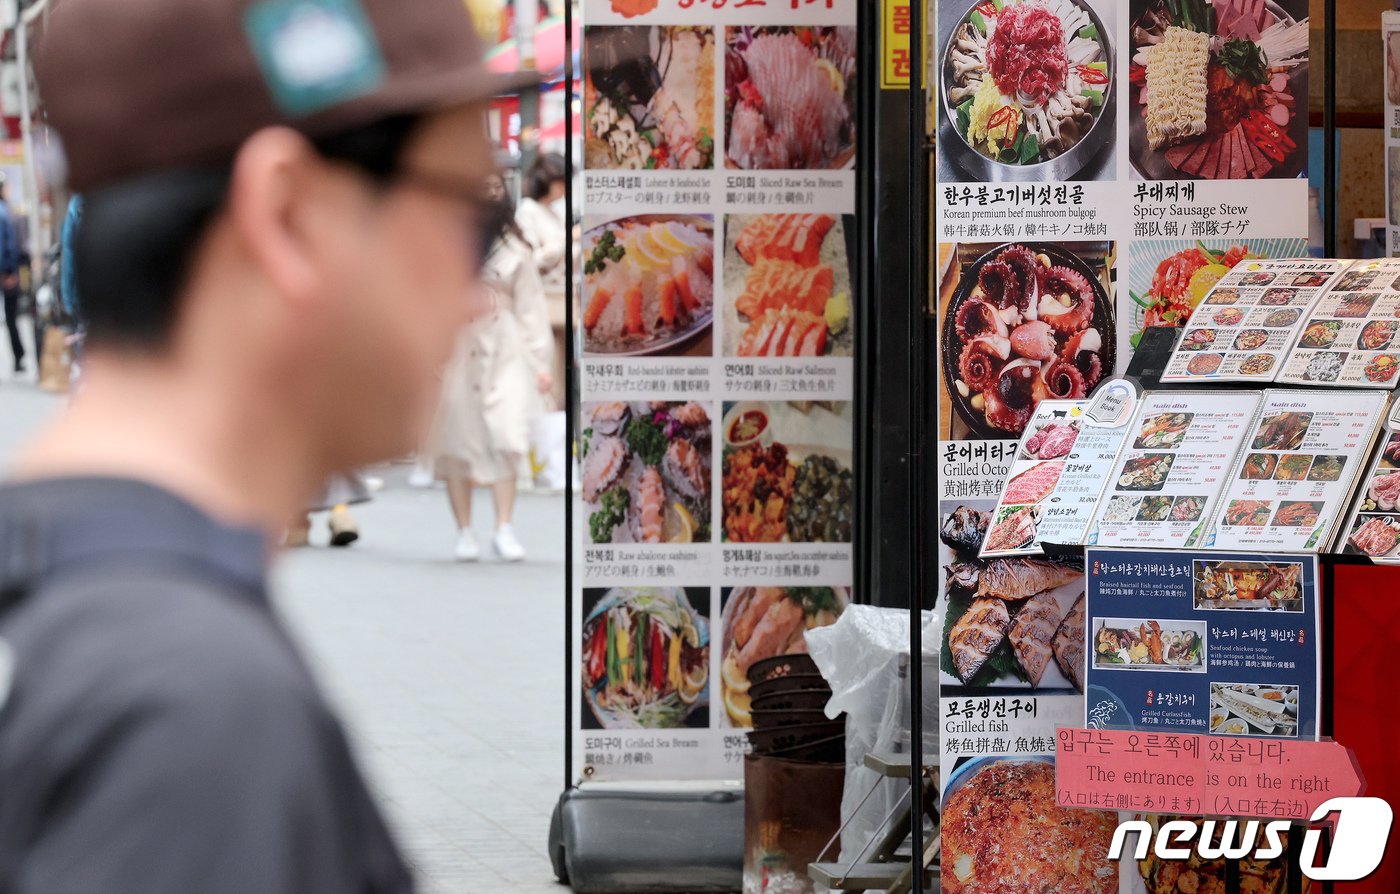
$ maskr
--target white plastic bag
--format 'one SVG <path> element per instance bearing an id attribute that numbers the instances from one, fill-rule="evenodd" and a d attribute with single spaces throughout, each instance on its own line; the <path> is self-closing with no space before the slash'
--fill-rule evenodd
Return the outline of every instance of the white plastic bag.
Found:
<path id="1" fill-rule="evenodd" d="M 531 468 L 534 474 L 534 480 L 537 487 L 553 490 L 562 490 L 566 483 L 566 465 L 569 460 L 567 445 L 567 421 L 565 411 L 556 411 L 539 416 L 531 421 L 530 440 Z"/>
<path id="2" fill-rule="evenodd" d="M 884 822 L 907 791 L 909 780 L 885 778 L 863 764 L 866 753 L 892 754 L 909 753 L 909 611 L 852 604 L 832 626 L 813 629 L 806 634 L 809 652 L 834 692 L 825 709 L 829 718 L 846 712 L 846 773 L 842 804 L 841 862 L 849 862 L 865 851 L 864 860 L 871 858 L 867 846 L 885 831 Z M 924 611 L 923 616 L 923 747 L 925 756 L 938 754 L 938 669 L 941 632 L 935 613 Z"/>

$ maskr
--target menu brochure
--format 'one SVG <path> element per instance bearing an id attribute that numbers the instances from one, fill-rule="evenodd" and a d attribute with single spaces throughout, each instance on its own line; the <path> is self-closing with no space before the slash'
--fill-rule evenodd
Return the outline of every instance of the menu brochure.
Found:
<path id="1" fill-rule="evenodd" d="M 1256 391 L 1176 391 L 1148 393 L 1142 400 L 1129 443 L 1108 476 L 1107 487 L 1088 542 L 1095 545 L 1165 548 L 1185 548 L 1199 543 L 1246 434 L 1257 413 L 1262 396 Z"/>
<path id="2" fill-rule="evenodd" d="M 1338 278 L 1347 264 L 1342 261 L 1323 259 L 1282 260 L 1242 262 L 1222 278 L 1194 311 L 1161 379 L 1165 382 L 1238 381 L 1269 383 L 1279 374 L 1280 359 L 1286 356 L 1295 343 L 1307 313 Z"/>
<path id="3" fill-rule="evenodd" d="M 1093 400 L 1042 400 L 1019 441 L 1008 479 L 991 519 L 989 530 L 979 554 L 982 558 L 1042 554 L 1041 543 L 1081 543 L 1096 511 L 1107 475 L 1117 459 L 1130 428 L 1128 417 L 1112 427 L 1099 425 L 1091 413 Z"/>
<path id="4" fill-rule="evenodd" d="M 1369 556 L 1377 564 L 1400 564 L 1400 435 L 1394 414 L 1400 407 L 1398 401 L 1393 407 L 1388 429 L 1370 462 L 1361 484 L 1343 536 L 1337 546 L 1337 551 L 1348 554 Z"/>
<path id="5" fill-rule="evenodd" d="M 1303 324 L 1298 341 L 1278 376 L 1278 382 L 1334 384 L 1351 387 L 1394 389 L 1400 382 L 1400 295 L 1400 257 L 1357 262 L 1336 280 L 1331 289 L 1320 299 Z"/>
<path id="6" fill-rule="evenodd" d="M 1318 552 L 1328 549 L 1361 472 L 1362 458 L 1368 455 L 1382 422 L 1387 396 L 1377 392 L 1336 390 L 1324 392 L 1273 390 L 1264 392 L 1263 406 L 1251 428 L 1204 545 L 1211 549 Z"/>

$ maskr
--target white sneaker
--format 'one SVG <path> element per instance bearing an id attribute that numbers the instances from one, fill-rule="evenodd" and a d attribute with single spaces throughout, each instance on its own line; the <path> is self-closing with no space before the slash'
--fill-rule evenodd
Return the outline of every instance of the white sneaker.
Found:
<path id="1" fill-rule="evenodd" d="M 498 528 L 494 538 L 494 545 L 496 553 L 504 562 L 519 562 L 525 558 L 525 550 L 516 537 L 510 525 L 504 525 Z"/>
<path id="2" fill-rule="evenodd" d="M 423 489 L 431 488 L 435 481 L 434 477 L 430 471 L 420 466 L 415 466 L 408 476 L 408 483 L 411 487 Z"/>
<path id="3" fill-rule="evenodd" d="M 460 562 L 475 562 L 480 559 L 481 551 L 473 531 L 469 528 L 460 531 L 454 550 L 454 558 Z"/>

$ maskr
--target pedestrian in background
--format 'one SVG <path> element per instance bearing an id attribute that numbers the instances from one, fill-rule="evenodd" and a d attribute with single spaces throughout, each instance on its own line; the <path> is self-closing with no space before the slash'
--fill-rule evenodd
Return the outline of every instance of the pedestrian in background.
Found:
<path id="1" fill-rule="evenodd" d="M 554 380 L 552 394 L 555 409 L 562 409 L 565 401 L 565 348 L 568 335 L 566 328 L 566 252 L 568 248 L 565 202 L 568 185 L 564 158 L 556 153 L 546 153 L 537 157 L 527 173 L 524 188 L 525 194 L 515 217 L 525 238 L 532 246 L 534 259 L 546 296 L 550 325 L 554 335 L 552 376 Z"/>
<path id="2" fill-rule="evenodd" d="M 21 294 L 20 272 L 22 251 L 17 228 L 8 201 L 8 184 L 0 174 L 0 288 L 3 292 L 3 306 L 12 354 L 14 373 L 25 372 L 25 349 L 19 328 L 19 305 Z"/>
<path id="3" fill-rule="evenodd" d="M 464 331 L 455 354 L 446 371 L 433 451 L 436 478 L 445 480 L 458 534 L 453 556 L 460 561 L 477 561 L 482 553 L 472 527 L 473 489 L 480 487 L 492 490 L 496 526 L 492 542 L 497 556 L 506 561 L 519 561 L 526 556 L 512 525 L 521 468 L 529 449 L 529 422 L 544 410 L 543 396 L 549 394 L 553 385 L 551 336 L 544 290 L 537 271 L 532 250 L 515 221 L 515 210 L 501 178 L 493 176 L 487 188 L 488 215 L 486 261 L 482 278 L 493 308 Z"/>
<path id="4" fill-rule="evenodd" d="M 85 195 L 77 255 L 88 338 L 83 389 L 56 422 L 19 455 L 0 494 L 0 886 L 6 894 L 99 892 L 161 894 L 410 894 L 414 882 L 362 776 L 345 733 L 271 604 L 267 568 L 285 526 L 336 473 L 399 457 L 416 444 L 437 406 L 436 384 L 462 326 L 484 309 L 476 304 L 483 183 L 493 167 L 486 103 L 537 79 L 492 75 L 462 0 L 142 0 L 62 0 L 44 18 L 35 67 L 49 121 L 62 137 L 72 189 Z"/>

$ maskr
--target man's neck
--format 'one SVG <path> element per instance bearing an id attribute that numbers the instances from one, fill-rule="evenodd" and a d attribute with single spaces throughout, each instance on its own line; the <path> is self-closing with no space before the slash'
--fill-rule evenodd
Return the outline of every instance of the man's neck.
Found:
<path id="1" fill-rule="evenodd" d="M 303 510 L 322 478 L 293 427 L 279 415 L 264 391 L 261 402 L 246 390 L 219 388 L 174 368 L 166 361 L 145 361 L 122 358 L 89 358 L 80 396 L 60 419 L 22 452 L 11 473 L 21 479 L 99 475 L 142 480 L 170 491 L 224 522 L 260 527 L 272 539 L 279 537 L 288 520 Z"/>

